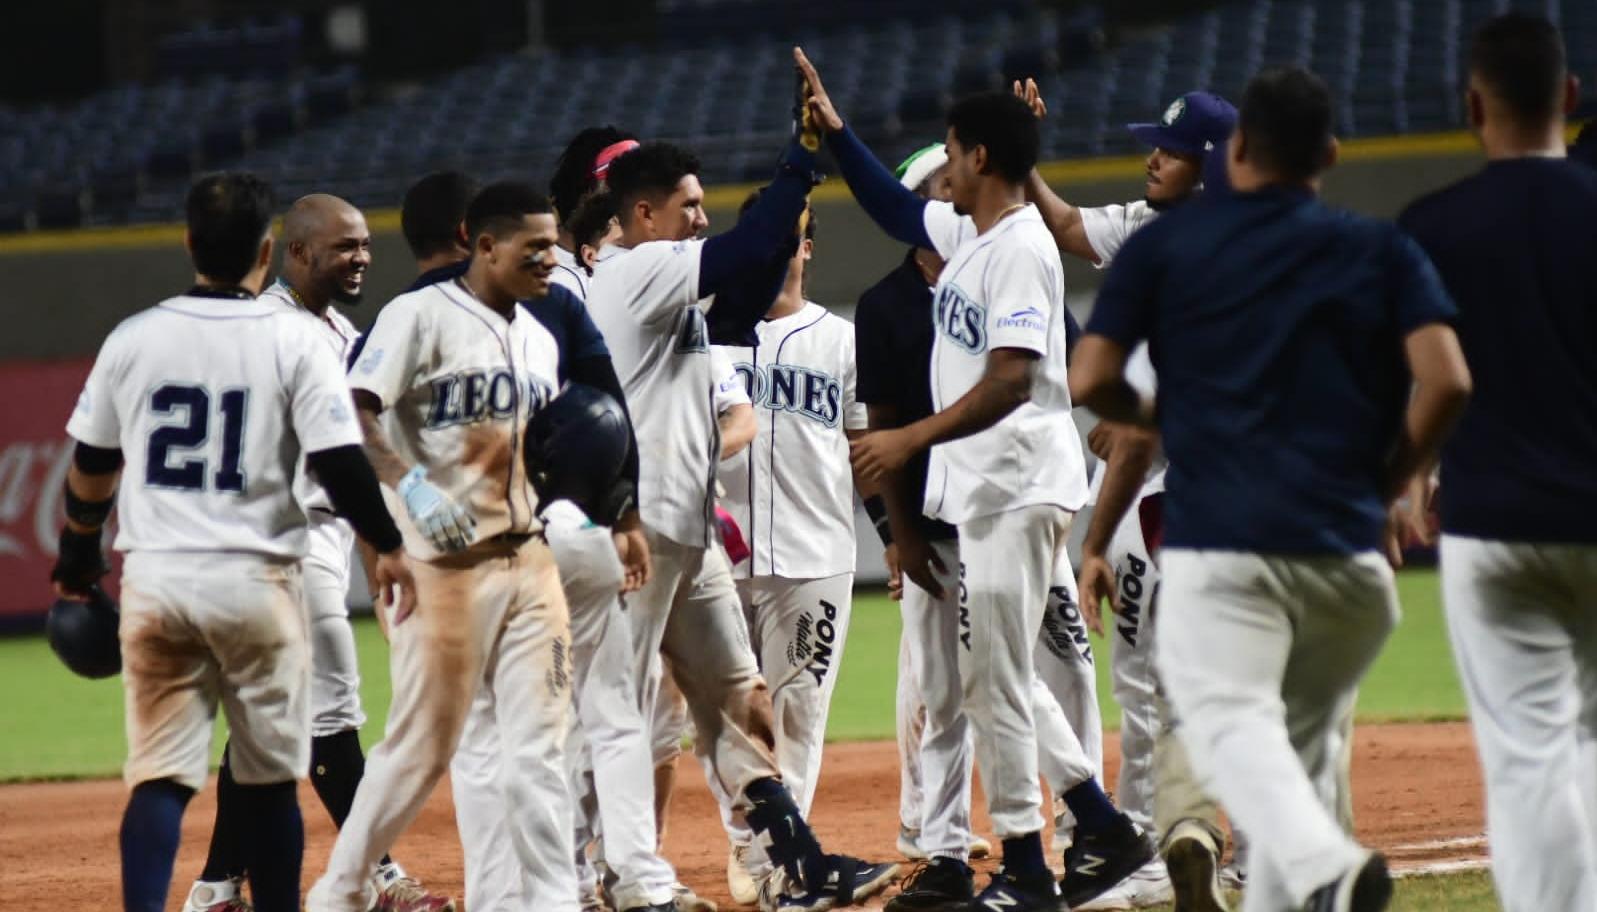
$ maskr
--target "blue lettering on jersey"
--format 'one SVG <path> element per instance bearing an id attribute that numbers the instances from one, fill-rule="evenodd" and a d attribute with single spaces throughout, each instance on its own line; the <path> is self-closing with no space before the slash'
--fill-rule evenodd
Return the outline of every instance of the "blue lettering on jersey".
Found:
<path id="1" fill-rule="evenodd" d="M 745 362 L 734 365 L 736 371 L 743 377 L 752 403 L 776 411 L 788 411 L 813 419 L 828 427 L 836 427 L 841 417 L 842 383 L 827 373 L 796 365 L 778 364 L 757 367 Z"/>
<path id="2" fill-rule="evenodd" d="M 947 283 L 942 287 L 937 300 L 935 312 L 938 330 L 952 342 L 968 352 L 981 353 L 987 349 L 986 326 L 986 310 L 984 306 L 973 301 L 955 284 Z"/>
<path id="3" fill-rule="evenodd" d="M 469 370 L 432 379 L 432 403 L 427 419 L 427 428 L 439 428 L 474 423 L 487 419 L 501 420 L 513 418 L 516 412 L 518 383 L 509 369 L 500 368 L 489 371 Z M 552 395 L 551 387 L 541 378 L 528 373 L 523 391 L 530 405 L 529 414 L 542 408 Z"/>

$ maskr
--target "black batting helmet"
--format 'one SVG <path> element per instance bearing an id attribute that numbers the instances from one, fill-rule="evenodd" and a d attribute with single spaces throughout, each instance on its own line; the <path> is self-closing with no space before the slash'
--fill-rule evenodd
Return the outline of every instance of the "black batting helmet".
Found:
<path id="1" fill-rule="evenodd" d="M 527 471 L 543 505 L 563 498 L 574 503 L 596 523 L 609 526 L 634 504 L 635 496 L 630 480 L 622 477 L 630 442 L 629 421 L 620 404 L 609 394 L 586 384 L 572 383 L 535 415 L 527 427 L 524 453 Z"/>
<path id="2" fill-rule="evenodd" d="M 121 672 L 121 658 L 118 635 L 119 617 L 118 605 L 98 586 L 94 586 L 87 600 L 58 599 L 49 610 L 46 623 L 47 637 L 54 652 L 69 669 L 82 677 L 97 679 L 109 677 Z"/>

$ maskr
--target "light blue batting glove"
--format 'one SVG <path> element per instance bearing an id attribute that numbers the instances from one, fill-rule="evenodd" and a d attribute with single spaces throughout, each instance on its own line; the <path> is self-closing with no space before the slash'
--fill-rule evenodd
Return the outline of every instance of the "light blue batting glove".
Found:
<path id="1" fill-rule="evenodd" d="M 404 501 L 411 519 L 421 533 L 440 551 L 449 552 L 465 550 L 474 540 L 476 522 L 467 510 L 455 502 L 450 496 L 428 481 L 425 470 L 420 466 L 415 466 L 401 479 L 396 489 Z"/>

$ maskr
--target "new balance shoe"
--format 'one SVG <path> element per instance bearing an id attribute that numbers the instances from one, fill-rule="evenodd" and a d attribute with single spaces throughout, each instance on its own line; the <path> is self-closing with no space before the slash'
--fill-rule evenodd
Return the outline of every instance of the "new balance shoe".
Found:
<path id="1" fill-rule="evenodd" d="M 241 888 L 243 882 L 241 878 L 217 882 L 195 881 L 181 912 L 252 912 L 253 907 L 242 898 Z"/>
<path id="2" fill-rule="evenodd" d="M 1073 909 L 1095 899 L 1131 876 L 1157 855 L 1155 847 L 1142 830 L 1122 813 L 1116 825 L 1098 832 L 1088 833 L 1078 828 L 1071 847 L 1064 857 L 1066 872 L 1060 884 L 1066 904 Z"/>
<path id="3" fill-rule="evenodd" d="M 1227 912 L 1228 907 L 1219 877 L 1219 848 L 1213 836 L 1204 826 L 1193 820 L 1182 820 L 1172 827 L 1163 849 L 1167 869 L 1174 894 L 1175 907 L 1183 912 Z"/>
<path id="4" fill-rule="evenodd" d="M 1096 898 L 1076 908 L 1080 912 L 1120 912 L 1156 906 L 1172 902 L 1173 896 L 1172 886 L 1164 862 L 1156 857 L 1130 876 Z"/>
<path id="5" fill-rule="evenodd" d="M 1058 885 L 1049 877 L 1037 884 L 1024 884 L 1010 877 L 1001 868 L 992 875 L 986 888 L 971 901 L 967 908 L 973 912 L 1065 912 L 1067 907 L 1059 893 Z"/>
<path id="6" fill-rule="evenodd" d="M 891 863 L 869 863 L 849 856 L 832 855 L 825 858 L 829 869 L 825 884 L 817 889 L 807 889 L 804 884 L 790 880 L 776 903 L 777 912 L 824 912 L 837 907 L 851 905 L 882 891 L 893 882 L 899 871 L 898 865 Z"/>
<path id="7" fill-rule="evenodd" d="M 1393 892 L 1393 883 L 1384 858 L 1380 853 L 1370 853 L 1365 860 L 1312 893 L 1302 912 L 1380 912 L 1387 907 Z"/>
<path id="8" fill-rule="evenodd" d="M 967 912 L 974 895 L 973 872 L 969 866 L 956 859 L 939 857 L 919 865 L 903 882 L 902 891 L 887 902 L 884 908 L 889 912 Z"/>

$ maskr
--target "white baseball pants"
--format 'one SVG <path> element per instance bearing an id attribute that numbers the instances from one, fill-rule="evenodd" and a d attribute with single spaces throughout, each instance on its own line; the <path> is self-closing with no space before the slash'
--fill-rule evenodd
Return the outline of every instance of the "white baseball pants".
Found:
<path id="1" fill-rule="evenodd" d="M 219 702 L 228 718 L 231 743 L 230 758 L 234 776 L 243 785 L 265 785 L 305 778 L 310 762 L 310 653 L 298 562 L 273 562 L 255 554 L 131 552 L 124 561 L 119 626 L 128 754 L 123 776 L 129 787 L 166 777 L 199 791 L 207 780 L 215 713 Z"/>
<path id="2" fill-rule="evenodd" d="M 312 662 L 311 697 L 312 737 L 323 737 L 361 728 L 366 720 L 360 697 L 360 676 L 354 636 L 348 617 L 347 598 L 350 575 L 350 552 L 354 538 L 346 523 L 318 511 L 311 511 L 307 555 L 302 562 L 303 592 L 308 614 Z"/>
<path id="3" fill-rule="evenodd" d="M 1272 912 L 1301 906 L 1312 892 L 1364 860 L 1366 853 L 1337 822 L 1334 768 L 1340 748 L 1337 725 L 1355 697 L 1357 683 L 1379 652 L 1399 615 L 1393 573 L 1382 556 L 1372 551 L 1351 556 L 1291 557 L 1165 547 L 1161 556 L 1162 588 L 1155 662 L 1181 724 L 1176 728 L 1198 779 L 1252 842 L 1243 912 Z"/>
<path id="4" fill-rule="evenodd" d="M 802 814 L 808 817 L 819 778 L 829 706 L 841 664 L 851 612 L 853 572 L 821 578 L 795 579 L 767 576 L 736 580 L 752 645 L 771 693 L 776 762 Z M 734 809 L 733 797 L 713 786 L 730 840 L 739 845 L 753 845 L 754 835 Z"/>
<path id="5" fill-rule="evenodd" d="M 335 843 L 327 871 L 307 895 L 308 912 L 367 912 L 370 870 L 417 815 L 453 757 L 478 690 L 491 692 L 505 767 L 499 781 L 508 805 L 510 843 L 531 883 L 533 907 L 571 912 L 577 908 L 577 888 L 573 866 L 572 821 L 564 753 L 572 688 L 567 607 L 551 552 L 540 539 L 531 539 L 519 545 L 479 545 L 466 555 L 411 563 L 419 592 L 416 614 L 391 630 L 392 700 L 384 739 L 372 750 L 350 814 Z"/>
<path id="6" fill-rule="evenodd" d="M 650 751 L 644 732 L 631 660 L 631 627 L 618 599 L 623 573 L 609 530 L 588 524 L 584 515 L 566 515 L 558 502 L 545 509 L 546 534 L 558 568 L 571 615 L 575 715 L 567 746 L 568 773 L 575 818 L 574 856 L 581 886 L 594 882 L 585 848 L 600 831 L 604 832 L 607 864 L 618 879 L 611 892 L 620 909 L 669 902 L 675 875 L 670 865 L 656 856 Z M 510 824 L 500 783 L 504 767 L 492 692 L 485 687 L 477 696 L 460 745 L 451 763 L 451 780 L 466 869 L 466 907 L 491 912 L 514 912 L 527 907 L 531 889 L 508 840 Z"/>
<path id="7" fill-rule="evenodd" d="M 1476 742 L 1486 780 L 1488 837 L 1497 891 L 1504 911 L 1597 908 L 1597 731 L 1597 618 L 1592 595 L 1597 589 L 1597 546 L 1509 543 L 1446 535 L 1440 549 L 1443 596 L 1454 653 L 1469 704 Z"/>
<path id="8" fill-rule="evenodd" d="M 1113 694 L 1122 714 L 1120 733 L 1121 764 L 1116 789 L 1117 804 L 1134 822 L 1151 832 L 1156 832 L 1154 816 L 1155 775 L 1154 746 L 1163 726 L 1159 710 L 1158 681 L 1154 665 L 1155 615 L 1161 572 L 1147 548 L 1139 511 L 1134 505 L 1118 525 L 1107 553 L 1114 570 L 1122 609 L 1108 619 L 1111 637 L 1111 677 Z"/>

